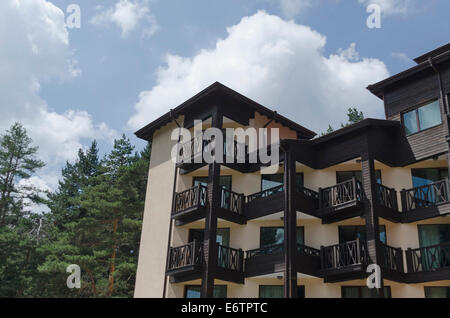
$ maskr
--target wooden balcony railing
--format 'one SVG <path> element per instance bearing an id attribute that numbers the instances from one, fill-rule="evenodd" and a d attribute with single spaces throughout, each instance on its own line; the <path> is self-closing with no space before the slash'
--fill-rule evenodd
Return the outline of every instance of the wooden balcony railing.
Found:
<path id="1" fill-rule="evenodd" d="M 403 257 L 403 252 L 401 248 L 394 248 L 385 244 L 381 242 L 380 241 L 381 247 L 381 251 L 382 265 L 386 268 L 390 270 L 395 271 L 402 273 L 404 272 Z"/>
<path id="2" fill-rule="evenodd" d="M 221 267 L 228 270 L 243 272 L 243 266 L 244 254 L 242 249 L 236 249 L 224 246 L 217 244 L 218 257 L 217 262 L 217 266 Z"/>
<path id="3" fill-rule="evenodd" d="M 246 251 L 246 258 L 249 259 L 257 256 L 266 255 L 276 254 L 280 253 L 284 253 L 284 244 L 283 243 L 279 244 L 271 245 L 256 249 Z M 306 254 L 307 255 L 320 257 L 320 250 L 301 244 L 297 244 L 297 251 L 300 253 Z"/>
<path id="4" fill-rule="evenodd" d="M 258 256 L 264 255 L 268 255 L 282 253 L 284 252 L 284 244 L 282 243 L 280 244 L 270 245 L 256 249 L 246 251 L 246 259 L 249 259 Z"/>
<path id="5" fill-rule="evenodd" d="M 190 163 L 193 162 L 193 158 L 194 158 L 209 150 L 209 146 L 212 141 L 203 139 L 203 134 L 199 134 L 193 138 L 189 141 L 180 144 L 177 155 L 177 164 L 188 162 Z"/>
<path id="6" fill-rule="evenodd" d="M 190 243 L 182 246 L 169 248 L 168 258 L 167 265 L 167 271 L 172 271 L 192 266 L 202 266 L 203 243 L 196 241 Z"/>
<path id="7" fill-rule="evenodd" d="M 402 206 L 402 211 L 405 213 L 419 208 L 423 208 L 435 206 L 439 204 L 448 202 L 449 198 L 448 179 L 447 179 L 436 182 L 407 190 L 401 190 Z"/>
<path id="8" fill-rule="evenodd" d="M 270 197 L 271 196 L 273 195 L 284 191 L 284 185 L 282 185 L 272 188 L 253 194 L 246 197 L 246 202 L 249 203 L 257 199 Z"/>
<path id="9" fill-rule="evenodd" d="M 394 188 L 389 188 L 383 185 L 377 183 L 376 186 L 376 193 L 378 201 L 380 205 L 390 209 L 398 211 L 398 207 L 397 192 Z"/>
<path id="10" fill-rule="evenodd" d="M 321 257 L 321 264 L 322 270 L 343 268 L 344 267 L 368 263 L 368 257 L 366 245 L 366 241 L 360 241 L 358 238 L 357 240 L 335 245 L 326 247 L 321 247 L 320 253 Z"/>
<path id="11" fill-rule="evenodd" d="M 221 208 L 222 208 L 231 212 L 236 213 L 242 215 L 244 212 L 244 207 L 245 197 L 243 194 L 239 194 L 226 189 L 222 188 L 221 197 Z"/>
<path id="12" fill-rule="evenodd" d="M 198 185 L 194 187 L 179 193 L 176 193 L 175 196 L 174 208 L 172 212 L 172 216 L 173 215 L 177 214 L 192 208 L 201 207 L 205 207 L 207 200 L 207 188 L 202 185 Z"/>
<path id="13" fill-rule="evenodd" d="M 406 252 L 407 263 L 408 273 L 423 272 L 434 271 L 450 267 L 450 242 L 437 245 L 426 247 L 419 248 L 415 249 L 408 249 Z"/>
<path id="14" fill-rule="evenodd" d="M 339 206 L 353 201 L 361 201 L 363 197 L 363 191 L 362 184 L 354 178 L 350 180 L 333 186 L 319 190 L 319 209 L 331 208 Z"/>
<path id="15" fill-rule="evenodd" d="M 296 187 L 296 192 L 302 193 L 311 198 L 317 200 L 319 199 L 319 193 L 310 189 L 303 187 Z"/>
<path id="16" fill-rule="evenodd" d="M 304 254 L 311 256 L 314 256 L 319 257 L 320 255 L 320 250 L 314 248 L 301 244 L 297 244 L 297 251 Z"/>

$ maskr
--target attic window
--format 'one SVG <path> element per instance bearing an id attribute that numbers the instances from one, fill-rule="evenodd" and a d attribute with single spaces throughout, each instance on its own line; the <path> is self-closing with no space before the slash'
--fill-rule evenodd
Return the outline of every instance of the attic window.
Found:
<path id="1" fill-rule="evenodd" d="M 411 111 L 403 114 L 403 121 L 406 135 L 410 135 L 419 132 L 438 125 L 442 123 L 439 100 L 436 100 L 432 102 Z"/>

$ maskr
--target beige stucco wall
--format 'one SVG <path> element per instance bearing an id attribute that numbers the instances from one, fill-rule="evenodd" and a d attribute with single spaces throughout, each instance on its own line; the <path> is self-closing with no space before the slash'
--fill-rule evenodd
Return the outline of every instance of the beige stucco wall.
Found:
<path id="1" fill-rule="evenodd" d="M 175 170 L 175 164 L 171 159 L 171 150 L 176 141 L 171 141 L 171 131 L 177 127 L 172 123 L 155 132 L 153 139 L 148 181 L 147 188 L 140 247 L 137 273 L 134 297 L 162 297 L 165 273 L 169 227 L 173 185 Z"/>

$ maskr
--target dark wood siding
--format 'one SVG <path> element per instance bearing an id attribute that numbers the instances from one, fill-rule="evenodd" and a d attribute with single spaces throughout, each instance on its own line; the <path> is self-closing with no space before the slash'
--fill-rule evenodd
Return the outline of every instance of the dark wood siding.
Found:
<path id="1" fill-rule="evenodd" d="M 384 97 L 387 119 L 392 120 L 399 119 L 399 113 L 419 105 L 433 99 L 438 99 L 439 95 L 439 91 L 438 78 L 435 72 L 430 70 L 423 74 L 415 76 L 408 81 L 394 87 L 386 88 Z"/>

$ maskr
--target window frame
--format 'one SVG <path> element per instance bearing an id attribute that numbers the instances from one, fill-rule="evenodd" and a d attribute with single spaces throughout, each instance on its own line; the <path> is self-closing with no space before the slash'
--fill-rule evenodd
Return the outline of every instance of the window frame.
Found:
<path id="1" fill-rule="evenodd" d="M 230 191 L 232 191 L 232 185 L 233 187 L 232 179 L 233 181 L 232 175 L 221 175 L 219 178 L 219 184 L 220 182 L 220 178 L 225 177 L 229 177 L 230 179 Z M 194 176 L 192 179 L 192 187 L 196 186 L 195 185 L 196 179 L 205 178 L 206 178 L 207 180 L 208 176 Z"/>
<path id="2" fill-rule="evenodd" d="M 261 290 L 262 288 L 271 287 L 285 287 L 282 285 L 262 285 L 262 284 L 258 286 L 258 298 L 261 298 Z M 305 296 L 300 298 L 307 298 L 306 297 L 306 289 L 305 285 L 297 285 L 297 289 L 303 289 L 303 296 Z M 269 298 L 265 298 L 263 299 L 267 299 Z M 297 297 L 299 298 L 301 297 Z"/>
<path id="3" fill-rule="evenodd" d="M 338 184 L 340 183 L 338 179 L 338 173 L 352 173 L 353 177 L 355 177 L 356 179 L 355 173 L 357 172 L 361 172 L 362 175 L 362 170 L 348 170 L 342 171 L 338 170 L 340 171 L 336 171 L 336 184 Z M 380 169 L 375 169 L 375 178 L 376 176 L 376 175 L 379 171 L 380 180 L 380 184 L 382 184 L 382 170 Z"/>
<path id="4" fill-rule="evenodd" d="M 284 227 L 282 226 L 261 226 L 260 229 L 259 234 L 260 232 L 259 243 L 259 248 L 263 248 L 271 245 L 262 246 L 261 244 L 262 242 L 262 230 L 265 229 L 283 229 L 284 231 Z M 296 231 L 301 228 L 303 229 L 302 234 L 302 239 L 304 243 L 305 241 L 305 227 L 303 226 L 296 226 Z M 284 242 L 284 237 L 283 240 Z M 283 243 L 278 243 L 281 244 Z"/>
<path id="5" fill-rule="evenodd" d="M 189 230 L 188 237 L 188 241 L 189 243 L 193 242 L 192 239 L 194 230 L 195 231 L 202 231 L 204 236 L 204 229 L 200 228 L 201 229 L 194 228 L 190 228 Z M 231 241 L 231 229 L 229 227 L 225 227 L 223 228 L 217 228 L 217 230 L 227 230 L 229 234 L 229 241 Z M 217 237 L 217 234 L 216 235 Z"/>
<path id="6" fill-rule="evenodd" d="M 263 190 L 263 177 L 267 175 L 279 175 L 283 176 L 283 181 L 284 179 L 284 172 L 280 173 L 270 174 L 261 174 L 260 184 L 260 188 L 261 192 L 266 191 L 264 190 L 272 189 L 270 188 Z M 297 178 L 297 177 L 301 175 L 302 177 L 303 185 L 301 186 L 304 186 L 304 180 L 305 182 L 304 176 L 304 172 L 296 172 L 295 179 L 295 184 L 296 186 Z M 284 185 L 284 180 L 283 183 Z"/>
<path id="7" fill-rule="evenodd" d="M 358 286 L 350 285 L 348 286 L 341 286 L 341 299 L 344 299 L 343 294 L 344 296 L 344 289 L 347 288 L 358 288 L 358 298 L 353 298 L 356 299 L 363 299 L 362 294 L 363 287 L 364 288 L 369 288 L 366 286 Z M 391 286 L 385 286 L 383 287 L 389 291 L 389 296 L 391 297 L 386 298 L 386 294 L 385 296 L 385 300 L 386 299 L 392 298 L 392 293 Z M 352 299 L 350 298 L 349 298 L 347 299 Z"/>
<path id="8" fill-rule="evenodd" d="M 344 228 L 354 228 L 356 229 L 356 233 L 358 232 L 358 228 L 363 228 L 366 226 L 364 225 L 341 225 L 339 226 L 338 227 L 338 240 L 339 244 L 341 244 L 346 243 L 344 242 L 341 243 L 341 229 Z M 379 227 L 384 227 L 385 238 L 386 242 L 385 244 L 387 244 L 388 240 L 387 233 L 386 225 L 384 224 L 379 224 Z"/>
<path id="9" fill-rule="evenodd" d="M 450 286 L 424 286 L 424 297 L 428 299 L 435 298 L 433 297 L 427 297 L 427 290 L 437 289 L 444 288 L 446 289 L 446 292 L 448 296 L 445 298 L 450 298 Z"/>
<path id="10" fill-rule="evenodd" d="M 449 236 L 450 238 L 450 224 L 444 223 L 435 223 L 431 224 L 418 224 L 417 227 L 417 233 L 419 242 L 419 246 L 420 248 L 427 247 L 423 245 L 423 242 L 421 238 L 420 231 L 421 228 L 432 226 L 447 226 L 448 228 Z"/>
<path id="11" fill-rule="evenodd" d="M 426 101 L 422 102 L 411 107 L 401 112 L 400 113 L 400 118 L 403 131 L 406 137 L 409 137 L 414 135 L 437 127 L 443 125 L 443 120 L 441 102 L 440 98 L 431 98 Z M 429 105 L 437 101 L 439 105 L 440 123 L 422 130 L 420 128 L 420 121 L 418 111 L 421 108 Z M 404 115 L 413 111 L 415 112 L 416 120 L 418 131 L 407 135 L 406 128 L 404 119 Z"/>
<path id="12" fill-rule="evenodd" d="M 197 288 L 197 287 L 201 289 L 201 285 L 184 285 L 184 289 L 183 296 L 184 299 L 187 299 L 187 295 L 188 289 L 193 287 Z M 228 286 L 226 285 L 221 284 L 217 285 L 214 285 L 214 289 L 216 287 L 225 287 L 226 298 L 227 297 L 228 299 Z"/>

